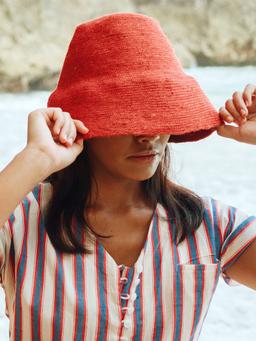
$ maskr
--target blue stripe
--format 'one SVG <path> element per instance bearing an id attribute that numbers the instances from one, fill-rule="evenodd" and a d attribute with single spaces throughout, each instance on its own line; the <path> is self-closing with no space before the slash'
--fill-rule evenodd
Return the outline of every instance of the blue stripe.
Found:
<path id="1" fill-rule="evenodd" d="M 254 216 L 250 216 L 239 225 L 235 228 L 233 232 L 229 234 L 223 244 L 222 248 L 222 252 L 223 254 L 228 247 L 228 246 L 236 237 L 243 229 L 247 228 L 247 225 L 256 220 Z"/>
<path id="2" fill-rule="evenodd" d="M 122 294 L 126 294 L 130 292 L 130 288 L 131 288 L 132 281 L 134 274 L 134 267 L 130 267 L 126 276 L 127 276 L 127 282 L 123 285 Z M 127 300 L 125 300 L 121 299 L 121 306 L 124 307 L 126 306 L 127 302 Z"/>
<path id="3" fill-rule="evenodd" d="M 237 209 L 231 206 L 229 206 L 230 216 L 228 223 L 225 229 L 226 229 L 226 233 L 224 237 L 224 241 L 232 231 L 233 225 L 234 227 L 235 220 L 235 216 Z"/>
<path id="4" fill-rule="evenodd" d="M 100 331 L 98 340 L 104 340 L 106 335 L 105 336 L 106 326 L 106 309 L 107 311 L 106 303 L 106 299 L 105 295 L 106 291 L 106 284 L 104 281 L 104 250 L 103 246 L 99 243 L 97 244 L 99 245 L 98 252 L 98 264 L 97 264 L 99 292 L 100 293 L 99 297 L 99 301 L 100 307 L 99 306 L 100 319 L 99 321 Z"/>
<path id="5" fill-rule="evenodd" d="M 28 228 L 26 223 L 24 237 L 24 241 L 22 247 L 20 258 L 20 264 L 18 268 L 17 269 L 17 277 L 15 299 L 16 304 L 15 305 L 15 313 L 16 317 L 15 330 L 15 335 L 17 340 L 21 340 L 21 317 L 20 313 L 22 308 L 21 305 L 21 287 L 23 278 L 25 274 L 25 267 L 27 256 L 27 248 L 26 244 L 27 238 L 27 230 Z M 22 209 L 22 204 L 24 205 L 25 209 L 25 220 L 27 221 L 29 213 L 30 206 L 30 202 L 26 197 L 22 202 L 21 207 Z"/>
<path id="6" fill-rule="evenodd" d="M 44 228 L 44 223 L 42 218 L 41 217 L 39 225 L 38 242 L 36 248 L 37 246 L 38 254 L 38 260 L 35 277 L 36 284 L 34 295 L 32 299 L 33 304 L 32 315 L 31 317 L 32 321 L 32 326 L 34 335 L 38 340 L 40 337 L 38 325 L 38 320 L 40 313 L 41 308 L 40 305 L 40 298 L 43 288 L 42 282 L 43 268 L 43 264 L 45 256 L 44 243 L 45 234 L 46 232 Z M 38 190 L 36 194 L 37 195 L 36 199 L 38 203 L 39 202 L 38 198 L 39 194 Z"/>
<path id="7" fill-rule="evenodd" d="M 38 184 L 33 188 L 32 192 L 37 202 L 39 202 L 39 193 L 41 185 L 39 184 Z"/>
<path id="8" fill-rule="evenodd" d="M 161 340 L 163 323 L 162 318 L 162 304 L 161 300 L 162 294 L 161 271 L 161 262 L 159 248 L 159 243 L 160 243 L 158 235 L 157 217 L 155 216 L 154 220 L 153 235 L 153 248 L 154 260 L 155 274 L 156 296 L 156 318 L 155 325 L 156 331 L 154 340 Z"/>
<path id="9" fill-rule="evenodd" d="M 83 264 L 83 259 L 81 254 L 77 254 L 73 256 L 75 256 L 76 276 L 76 288 L 78 300 L 77 304 L 78 316 L 75 316 L 75 319 L 77 319 L 77 328 L 75 332 L 75 340 L 80 341 L 78 340 L 82 340 L 83 334 L 82 336 L 85 317 L 85 304 L 84 287 L 84 283 L 85 275 L 83 271 L 82 262 Z M 82 238 L 82 228 L 80 225 L 77 229 L 78 233 L 80 234 L 80 238 Z"/>
<path id="10" fill-rule="evenodd" d="M 176 242 L 175 238 L 173 237 L 173 242 L 172 246 L 174 258 L 174 270 L 175 268 L 174 274 L 176 297 L 175 308 L 174 306 L 176 318 L 176 323 L 174 327 L 174 341 L 178 341 L 180 339 L 181 327 L 181 318 L 182 318 L 181 314 L 181 310 L 183 302 L 182 301 L 181 280 L 181 273 L 178 265 L 178 256 Z M 177 231 L 177 227 L 174 221 L 170 221 L 171 231 L 170 231 L 172 236 L 177 236 L 176 235 Z"/>
<path id="11" fill-rule="evenodd" d="M 193 341 L 194 339 L 194 334 L 197 328 L 200 316 L 201 308 L 203 303 L 202 299 L 203 299 L 202 295 L 203 275 L 205 264 L 197 264 L 196 268 L 195 266 L 196 276 L 196 282 L 195 305 L 195 313 L 196 317 L 194 323 L 194 327 L 191 334 L 190 339 L 190 341 Z"/>
<path id="12" fill-rule="evenodd" d="M 219 229 L 219 225 L 218 221 L 217 210 L 216 203 L 217 203 L 215 199 L 211 198 L 212 209 L 213 217 L 213 225 L 215 237 L 215 243 L 216 253 L 218 257 L 218 259 L 220 259 L 221 243 L 221 237 Z M 221 230 L 221 227 L 220 228 Z"/>
<path id="13" fill-rule="evenodd" d="M 215 238 L 215 232 L 212 223 L 211 218 L 209 215 L 208 211 L 205 208 L 203 219 L 207 229 L 209 235 L 210 241 L 210 245 L 214 253 L 214 260 L 215 262 L 219 261 L 219 257 L 218 260 L 216 255 L 219 254 L 219 251 L 217 250 Z"/>
<path id="14" fill-rule="evenodd" d="M 191 256 L 192 257 L 190 261 L 194 264 L 195 262 L 195 265 L 198 261 L 198 256 L 196 250 L 196 244 L 194 232 L 193 234 L 188 236 L 187 238 L 190 252 Z"/>
<path id="15" fill-rule="evenodd" d="M 59 341 L 61 336 L 60 334 L 61 330 L 60 329 L 61 322 L 61 318 L 63 299 L 62 293 L 63 281 L 63 269 L 62 265 L 60 252 L 56 251 L 57 261 L 57 277 L 55 290 L 56 294 L 56 305 L 54 313 L 55 318 L 54 329 L 54 340 L 58 341 L 58 339 Z"/>

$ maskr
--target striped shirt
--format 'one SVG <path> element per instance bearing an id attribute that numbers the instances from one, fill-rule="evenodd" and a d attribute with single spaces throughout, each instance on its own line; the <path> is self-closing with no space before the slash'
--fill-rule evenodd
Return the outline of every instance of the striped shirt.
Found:
<path id="1" fill-rule="evenodd" d="M 228 285 L 240 285 L 225 274 L 225 270 L 234 262 L 256 237 L 256 218 L 210 197 L 202 197 L 205 209 L 203 221 L 198 229 L 177 246 L 174 241 L 175 226 L 172 219 L 163 219 L 169 217 L 165 208 L 158 203 L 149 227 L 145 243 L 137 260 L 133 266 L 129 267 L 116 262 L 96 238 L 90 245 L 94 253 L 87 255 L 64 254 L 56 251 L 52 245 L 44 227 L 44 209 L 51 195 L 52 187 L 49 183 L 39 183 L 20 203 L 0 230 L 0 266 L 6 298 L 7 311 L 10 321 L 10 330 L 11 340 L 26 341 L 33 340 L 110 340 L 153 340 L 194 341 L 198 338 L 220 275 Z"/>

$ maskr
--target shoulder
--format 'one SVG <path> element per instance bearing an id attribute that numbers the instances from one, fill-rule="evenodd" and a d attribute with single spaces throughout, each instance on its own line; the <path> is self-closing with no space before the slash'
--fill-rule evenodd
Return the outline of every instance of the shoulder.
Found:
<path id="1" fill-rule="evenodd" d="M 46 206 L 52 194 L 52 186 L 50 183 L 40 182 L 28 193 L 24 197 L 19 203 L 10 215 L 7 221 L 5 222 L 4 227 L 9 233 L 12 237 L 15 231 L 24 230 L 28 225 L 33 224 L 37 221 L 39 213 L 43 213 Z"/>
<path id="2" fill-rule="evenodd" d="M 215 229 L 226 233 L 231 230 L 235 228 L 235 226 L 241 226 L 250 222 L 255 222 L 256 216 L 251 214 L 247 212 L 243 209 L 227 203 L 221 200 L 214 198 L 210 196 L 201 196 L 204 207 L 204 221 L 208 226 L 212 226 Z"/>

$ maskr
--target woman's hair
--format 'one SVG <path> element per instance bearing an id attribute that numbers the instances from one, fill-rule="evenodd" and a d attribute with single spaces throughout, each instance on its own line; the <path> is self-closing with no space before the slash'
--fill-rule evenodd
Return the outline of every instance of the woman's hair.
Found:
<path id="1" fill-rule="evenodd" d="M 90 169 L 89 159 L 86 152 L 86 141 L 84 141 L 84 148 L 73 163 L 67 167 L 53 174 L 43 181 L 52 183 L 53 188 L 53 192 L 48 204 L 45 216 L 45 225 L 47 233 L 55 249 L 62 252 L 71 253 L 93 253 L 90 249 L 86 248 L 81 236 L 84 231 L 87 237 L 91 240 L 96 237 L 101 238 L 108 238 L 111 236 L 104 236 L 96 233 L 89 224 L 85 212 L 86 204 L 90 202 L 91 196 L 92 181 L 95 181 L 96 187 L 98 192 L 97 183 Z M 190 190 L 172 182 L 167 176 L 170 164 L 170 154 L 168 146 L 166 146 L 163 157 L 154 175 L 149 179 L 142 181 L 142 186 L 145 196 L 154 208 L 159 201 L 167 210 L 170 223 L 175 224 L 175 239 L 178 244 L 182 242 L 185 238 L 199 227 L 202 221 L 204 208 L 202 200 L 198 195 Z M 75 226 L 80 226 L 80 230 L 74 227 L 74 219 L 76 222 Z"/>

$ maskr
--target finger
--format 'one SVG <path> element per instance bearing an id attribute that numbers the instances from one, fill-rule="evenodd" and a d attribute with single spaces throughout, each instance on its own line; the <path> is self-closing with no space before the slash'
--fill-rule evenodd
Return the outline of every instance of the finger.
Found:
<path id="1" fill-rule="evenodd" d="M 242 122 L 241 121 L 241 115 L 236 109 L 234 105 L 232 100 L 230 99 L 226 101 L 225 106 L 226 110 L 232 115 L 237 122 L 238 123 Z"/>
<path id="2" fill-rule="evenodd" d="M 75 138 L 74 143 L 76 143 L 81 146 L 83 147 L 84 138 L 83 137 L 80 133 L 78 133 L 76 139 Z"/>
<path id="3" fill-rule="evenodd" d="M 236 109 L 241 115 L 242 117 L 246 117 L 248 113 L 248 109 L 247 108 L 244 100 L 243 97 L 242 93 L 241 93 L 237 91 L 233 93 L 233 103 Z"/>
<path id="4" fill-rule="evenodd" d="M 83 133 L 81 134 L 86 133 L 90 130 L 84 125 L 84 123 L 82 121 L 78 120 L 76 120 L 74 119 L 73 121 L 76 127 L 77 131 Z"/>
<path id="5" fill-rule="evenodd" d="M 240 141 L 240 138 L 239 127 L 237 127 L 230 125 L 222 125 L 217 128 L 217 134 L 223 137 L 233 139 L 237 141 Z"/>
<path id="6" fill-rule="evenodd" d="M 245 102 L 246 106 L 251 106 L 252 102 L 252 96 L 256 94 L 256 86 L 252 84 L 247 84 L 243 92 L 243 98 Z"/>
<path id="7" fill-rule="evenodd" d="M 219 109 L 219 113 L 222 119 L 227 122 L 230 123 L 234 121 L 234 117 L 223 107 L 222 107 Z"/>
<path id="8" fill-rule="evenodd" d="M 60 134 L 61 129 L 63 126 L 65 122 L 65 112 L 64 112 L 60 109 L 61 110 L 57 109 L 58 110 L 53 111 L 53 113 L 51 113 L 51 119 L 55 122 L 53 128 L 53 133 L 57 135 Z"/>
<path id="9" fill-rule="evenodd" d="M 59 134 L 61 127 L 62 126 L 64 122 L 63 113 L 62 109 L 58 107 L 48 107 L 50 108 L 46 108 L 38 109 L 41 111 L 45 118 L 48 126 L 51 130 L 53 136 L 57 136 Z"/>
<path id="10" fill-rule="evenodd" d="M 65 143 L 69 142 L 67 141 L 68 137 L 68 133 L 70 129 L 71 122 L 70 118 L 66 115 L 64 117 L 64 123 L 61 128 L 60 132 L 59 137 L 60 142 Z"/>
<path id="11" fill-rule="evenodd" d="M 72 119 L 70 122 L 69 132 L 68 130 L 67 135 L 67 140 L 70 145 L 72 145 L 75 140 L 77 136 L 77 132 L 76 127 Z"/>

